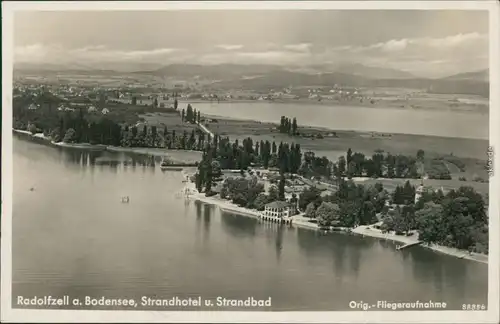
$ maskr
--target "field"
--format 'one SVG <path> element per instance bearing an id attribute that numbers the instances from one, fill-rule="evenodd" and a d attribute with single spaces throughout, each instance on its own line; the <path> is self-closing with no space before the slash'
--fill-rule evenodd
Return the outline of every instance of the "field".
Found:
<path id="1" fill-rule="evenodd" d="M 182 123 L 181 117 L 178 113 L 172 112 L 166 112 L 164 113 L 156 112 L 154 113 L 147 113 L 139 115 L 149 127 L 155 126 L 159 129 L 164 129 L 162 128 L 167 127 L 168 132 L 176 131 L 177 135 L 181 135 L 185 129 L 189 134 L 193 130 L 197 130 L 197 126 L 192 124 L 186 123 Z"/>
<path id="2" fill-rule="evenodd" d="M 459 188 L 461 186 L 469 186 L 473 188 L 478 192 L 484 195 L 489 193 L 489 184 L 471 181 L 445 180 L 440 180 L 428 179 L 424 181 L 424 185 L 430 187 L 434 189 L 438 189 L 442 188 L 445 193 L 450 190 Z M 417 186 L 421 184 L 421 180 L 415 179 L 369 179 L 359 182 L 367 185 L 374 185 L 375 183 L 379 183 L 383 184 L 384 188 L 389 191 L 393 191 L 398 185 L 403 186 L 406 181 L 410 181 L 413 186 Z"/>

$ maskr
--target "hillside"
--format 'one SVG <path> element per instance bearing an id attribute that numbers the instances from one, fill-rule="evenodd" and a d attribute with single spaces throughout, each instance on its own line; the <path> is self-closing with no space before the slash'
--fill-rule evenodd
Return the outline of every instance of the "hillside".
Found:
<path id="1" fill-rule="evenodd" d="M 426 90 L 433 93 L 451 94 L 449 93 L 489 96 L 489 86 L 487 70 L 459 74 L 439 79 L 418 78 L 407 72 L 387 68 L 369 67 L 359 64 L 353 64 L 334 67 L 323 65 L 313 65 L 301 67 L 286 68 L 273 65 L 255 65 L 233 64 L 205 65 L 185 64 L 172 64 L 157 69 L 147 70 L 140 70 L 133 72 L 116 71 L 110 68 L 106 69 L 91 68 L 81 65 L 64 66 L 50 65 L 39 67 L 33 65 L 15 66 L 15 74 L 20 75 L 84 75 L 128 76 L 171 78 L 183 80 L 190 80 L 194 79 L 218 81 L 212 85 L 221 89 L 231 89 L 238 88 L 252 90 L 267 90 L 275 88 L 282 88 L 290 86 L 323 86 L 330 87 L 336 84 L 355 87 L 370 87 L 409 88 Z M 152 65 L 141 65 L 145 67 L 155 67 Z M 132 64 L 130 69 L 136 66 L 141 66 Z M 122 69 L 127 68 L 121 65 Z"/>
<path id="2" fill-rule="evenodd" d="M 342 65 L 336 68 L 334 72 L 354 75 L 372 79 L 409 79 L 416 77 L 410 73 L 404 71 L 388 68 L 375 67 L 367 66 L 360 64 L 349 64 L 347 65 Z"/>
<path id="3" fill-rule="evenodd" d="M 484 82 L 488 82 L 489 80 L 489 69 L 479 71 L 462 73 L 443 78 L 443 80 L 454 80 L 452 81 L 461 80 L 473 81 Z"/>

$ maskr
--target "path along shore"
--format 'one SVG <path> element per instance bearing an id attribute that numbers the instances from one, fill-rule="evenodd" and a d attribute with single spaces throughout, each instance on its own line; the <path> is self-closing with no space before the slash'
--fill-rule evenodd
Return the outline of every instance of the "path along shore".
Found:
<path id="1" fill-rule="evenodd" d="M 192 182 L 187 182 L 184 191 L 189 199 L 212 205 L 218 206 L 222 210 L 249 217 L 257 218 L 260 216 L 260 212 L 235 205 L 229 201 L 221 198 L 217 196 L 207 197 L 203 193 L 199 193 Z M 338 228 L 340 233 L 350 233 L 356 235 L 365 236 L 392 241 L 397 243 L 406 244 L 418 243 L 417 233 L 411 236 L 396 235 L 393 233 L 385 233 L 373 227 L 374 225 L 361 225 L 351 229 L 347 228 Z M 433 244 L 421 244 L 421 246 L 436 252 L 456 257 L 461 259 L 465 259 L 486 264 L 488 263 L 488 256 L 484 254 L 474 253 L 470 253 L 467 251 L 449 247 Z M 317 224 L 310 222 L 308 218 L 300 215 L 292 216 L 292 226 L 295 226 L 311 230 L 321 230 Z"/>

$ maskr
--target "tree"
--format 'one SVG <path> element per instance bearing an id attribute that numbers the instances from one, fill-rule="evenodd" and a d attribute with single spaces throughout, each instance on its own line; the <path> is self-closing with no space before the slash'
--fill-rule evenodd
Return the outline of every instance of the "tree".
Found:
<path id="1" fill-rule="evenodd" d="M 269 196 L 264 193 L 259 193 L 259 194 L 255 200 L 254 205 L 257 210 L 260 211 L 264 210 L 266 204 L 269 203 Z"/>
<path id="2" fill-rule="evenodd" d="M 419 149 L 417 152 L 417 160 L 421 162 L 424 160 L 425 153 L 424 152 L 422 149 Z"/>
<path id="3" fill-rule="evenodd" d="M 323 227 L 327 227 L 330 226 L 335 225 L 338 223 L 339 215 L 339 210 L 338 205 L 328 202 L 322 202 L 320 206 L 317 209 L 315 215 L 316 213 L 316 219 L 318 220 L 318 224 Z"/>
<path id="4" fill-rule="evenodd" d="M 276 186 L 272 185 L 269 189 L 269 202 L 279 201 L 279 195 L 278 188 Z"/>
<path id="5" fill-rule="evenodd" d="M 35 124 L 34 123 L 30 123 L 28 126 L 28 131 L 32 134 L 36 134 L 37 132 L 37 128 Z"/>
<path id="6" fill-rule="evenodd" d="M 346 174 L 348 178 L 348 179 L 352 179 L 352 178 L 356 173 L 356 171 L 357 165 L 355 161 L 351 161 L 347 166 L 347 170 Z"/>
<path id="7" fill-rule="evenodd" d="M 416 228 L 419 235 L 418 238 L 422 241 L 428 243 L 440 243 L 445 239 L 446 233 L 445 225 L 443 221 L 444 211 L 443 207 L 441 205 L 430 202 L 426 203 L 423 209 L 417 211 L 415 215 L 416 224 Z"/>
<path id="8" fill-rule="evenodd" d="M 338 172 L 340 177 L 344 175 L 345 175 L 346 171 L 346 160 L 342 155 L 338 160 Z"/>
<path id="9" fill-rule="evenodd" d="M 295 117 L 293 118 L 292 127 L 292 135 L 296 135 L 297 133 L 297 121 Z"/>
<path id="10" fill-rule="evenodd" d="M 415 210 L 412 205 L 408 205 L 403 207 L 402 210 L 403 223 L 404 229 L 407 236 L 409 234 L 410 230 L 414 229 L 416 224 L 415 215 Z"/>
<path id="11" fill-rule="evenodd" d="M 315 210 L 316 212 L 316 207 L 314 203 L 312 202 L 308 204 L 305 211 L 305 217 L 314 218 L 316 217 Z"/>
<path id="12" fill-rule="evenodd" d="M 222 172 L 220 164 L 218 161 L 215 160 L 211 162 L 211 163 L 212 172 L 214 179 L 220 178 L 222 176 Z"/>
<path id="13" fill-rule="evenodd" d="M 200 110 L 199 112 L 198 110 L 197 115 L 197 123 L 200 124 L 201 120 Z"/>
<path id="14" fill-rule="evenodd" d="M 63 142 L 68 143 L 72 143 L 74 142 L 76 137 L 76 133 L 74 129 L 73 128 L 69 128 L 66 132 L 65 136 L 64 137 Z"/>
<path id="15" fill-rule="evenodd" d="M 390 178 L 394 178 L 395 176 L 395 158 L 393 155 L 389 154 L 388 154 L 386 158 L 387 173 L 387 177 Z"/>
<path id="16" fill-rule="evenodd" d="M 222 187 L 220 192 L 220 196 L 222 199 L 226 199 L 228 195 L 228 189 L 227 185 L 223 185 L 223 187 Z"/>
<path id="17" fill-rule="evenodd" d="M 281 174 L 279 182 L 278 190 L 279 188 L 278 196 L 279 200 L 284 201 L 285 199 L 285 178 L 283 174 Z"/>
<path id="18" fill-rule="evenodd" d="M 359 223 L 360 214 L 361 210 L 358 202 L 350 200 L 345 200 L 340 202 L 339 209 L 339 225 L 347 227 L 353 227 Z"/>
<path id="19" fill-rule="evenodd" d="M 201 193 L 203 188 L 203 183 L 204 181 L 203 174 L 202 174 L 198 172 L 198 173 L 195 174 L 195 184 L 197 191 Z"/>
<path id="20" fill-rule="evenodd" d="M 409 181 L 406 181 L 401 193 L 402 195 L 401 200 L 402 198 L 402 203 L 407 205 L 413 203 L 415 199 L 415 194 L 416 190 L 414 186 L 411 185 Z"/>
<path id="21" fill-rule="evenodd" d="M 393 210 L 388 212 L 387 216 L 383 219 L 383 225 L 384 231 L 394 231 L 396 235 L 400 235 L 403 234 L 406 229 L 403 216 L 402 215 L 401 210 L 398 206 L 397 208 Z"/>
<path id="22" fill-rule="evenodd" d="M 346 158 L 346 165 L 350 165 L 349 164 L 352 160 L 352 152 L 351 148 L 348 148 Z"/>
<path id="23" fill-rule="evenodd" d="M 51 136 L 52 141 L 57 143 L 61 141 L 60 135 L 60 130 L 58 128 L 54 128 L 50 133 L 50 138 Z"/>
<path id="24" fill-rule="evenodd" d="M 181 122 L 184 122 L 185 120 L 185 111 L 186 110 L 182 109 L 181 114 Z"/>
<path id="25" fill-rule="evenodd" d="M 294 193 L 293 192 L 291 199 L 290 198 L 290 203 L 292 206 L 294 210 L 294 212 L 295 212 L 297 208 L 298 200 L 297 195 Z"/>
<path id="26" fill-rule="evenodd" d="M 132 97 L 131 104 L 135 106 L 136 104 L 137 106 L 137 97 L 133 96 L 135 97 Z"/>
<path id="27" fill-rule="evenodd" d="M 305 210 L 305 209 L 309 203 L 313 202 L 316 206 L 316 207 L 320 205 L 321 203 L 321 194 L 320 190 L 314 187 L 310 187 L 306 189 L 299 195 L 299 207 L 301 210 Z"/>
<path id="28" fill-rule="evenodd" d="M 177 98 L 175 98 L 174 103 L 174 109 L 177 110 L 178 108 L 178 102 Z"/>

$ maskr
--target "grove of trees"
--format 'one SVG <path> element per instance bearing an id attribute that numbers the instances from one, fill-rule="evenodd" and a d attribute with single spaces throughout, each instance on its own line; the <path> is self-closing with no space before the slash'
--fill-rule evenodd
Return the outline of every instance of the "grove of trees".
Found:
<path id="1" fill-rule="evenodd" d="M 441 191 L 426 190 L 416 204 L 412 202 L 399 205 L 393 210 L 384 211 L 382 229 L 386 231 L 393 231 L 397 234 L 407 234 L 414 229 L 418 234 L 419 240 L 431 244 L 436 244 L 483 253 L 488 253 L 488 218 L 485 201 L 482 195 L 475 191 L 472 187 L 463 186 L 457 189 L 449 191 L 446 195 Z"/>
<path id="2" fill-rule="evenodd" d="M 295 117 L 292 119 L 285 116 L 282 116 L 280 120 L 280 124 L 278 128 L 279 132 L 293 136 L 298 134 L 298 128 L 297 121 Z"/>

